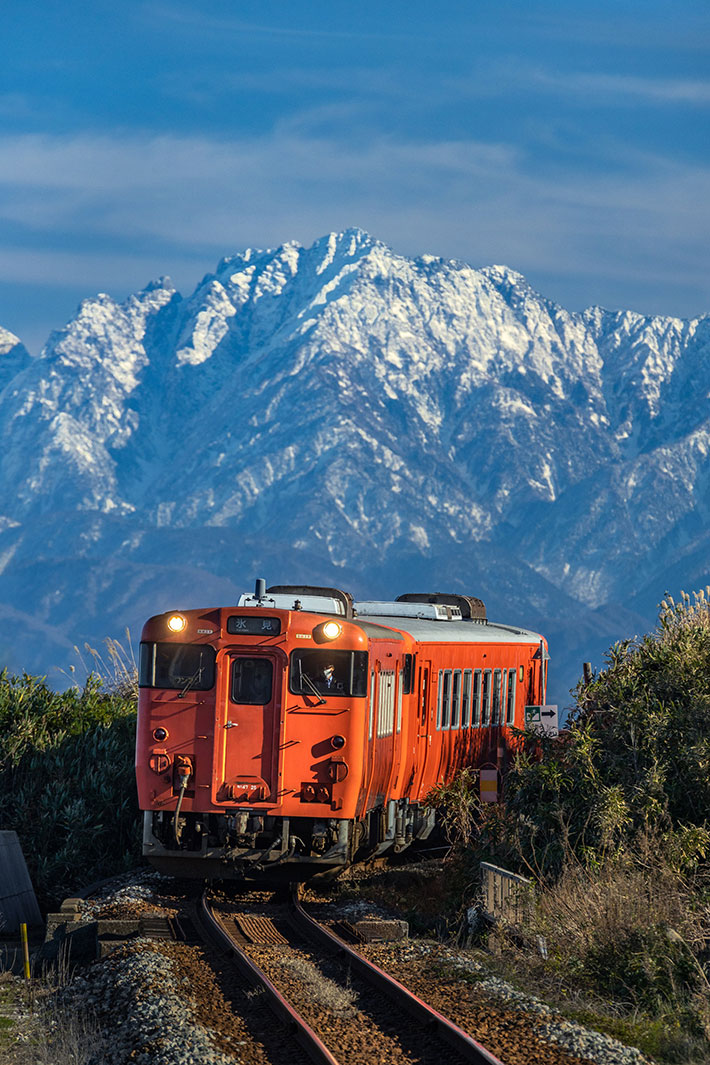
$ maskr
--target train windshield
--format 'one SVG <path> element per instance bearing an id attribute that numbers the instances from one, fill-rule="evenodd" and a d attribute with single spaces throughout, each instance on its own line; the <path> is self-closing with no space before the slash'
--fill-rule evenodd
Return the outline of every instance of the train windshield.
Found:
<path id="1" fill-rule="evenodd" d="M 139 687 L 188 690 L 193 689 L 202 691 L 212 689 L 215 681 L 215 649 L 208 645 L 196 645 L 172 643 L 154 643 L 142 642 L 140 648 Z"/>
<path id="2" fill-rule="evenodd" d="M 289 688 L 291 692 L 302 694 L 317 694 L 323 696 L 366 696 L 367 690 L 368 652 L 324 649 L 312 650 L 292 651 L 290 662 L 290 677 Z"/>

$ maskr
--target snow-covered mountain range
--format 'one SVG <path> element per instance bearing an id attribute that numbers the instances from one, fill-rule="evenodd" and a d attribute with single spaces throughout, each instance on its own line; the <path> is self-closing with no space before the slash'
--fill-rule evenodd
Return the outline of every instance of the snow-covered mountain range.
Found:
<path id="1" fill-rule="evenodd" d="M 405 590 L 457 590 L 484 597 L 491 617 L 540 629 L 551 641 L 551 694 L 563 702 L 585 659 L 597 660 L 611 641 L 652 627 L 663 591 L 706 585 L 710 568 L 710 315 L 691 320 L 643 317 L 632 312 L 566 311 L 533 291 L 522 276 L 500 265 L 481 269 L 428 256 L 410 261 L 358 229 L 324 237 L 307 250 L 296 243 L 229 256 L 185 299 L 162 279 L 119 304 L 104 294 L 83 302 L 74 318 L 32 358 L 17 338 L 0 328 L 0 665 L 48 673 L 76 662 L 73 647 L 130 629 L 137 640 L 144 617 L 164 609 L 225 603 L 261 575 L 270 582 L 338 583 L 360 598 L 386 598 Z"/>

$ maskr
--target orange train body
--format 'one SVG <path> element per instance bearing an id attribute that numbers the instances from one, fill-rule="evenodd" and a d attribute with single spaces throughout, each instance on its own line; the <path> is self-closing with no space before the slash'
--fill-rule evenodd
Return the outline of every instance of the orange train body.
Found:
<path id="1" fill-rule="evenodd" d="M 142 632 L 136 762 L 139 802 L 144 814 L 144 854 L 158 870 L 184 876 L 246 878 L 277 876 L 303 880 L 317 873 L 334 873 L 359 858 L 400 850 L 430 834 L 434 821 L 424 799 L 435 784 L 449 782 L 462 767 L 497 767 L 501 772 L 515 740 L 510 728 L 524 726 L 524 706 L 545 701 L 547 646 L 540 634 L 487 622 L 481 601 L 444 593 L 404 596 L 392 603 L 353 603 L 349 595 L 338 590 L 293 586 L 269 588 L 258 582 L 255 596 L 241 596 L 239 607 L 189 611 L 150 618 Z"/>

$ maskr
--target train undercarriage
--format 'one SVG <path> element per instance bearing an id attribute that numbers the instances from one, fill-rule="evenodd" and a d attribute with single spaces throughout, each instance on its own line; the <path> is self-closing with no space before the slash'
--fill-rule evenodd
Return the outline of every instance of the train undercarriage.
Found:
<path id="1" fill-rule="evenodd" d="M 316 876 L 335 876 L 353 863 L 369 858 L 400 853 L 415 841 L 428 838 L 435 825 L 435 810 L 403 799 L 390 801 L 356 820 L 332 818 L 318 819 L 265 815 L 252 809 L 236 809 L 227 813 L 188 813 L 179 817 L 176 825 L 174 812 L 144 812 L 143 854 L 160 873 L 174 876 L 242 880 L 283 880 L 304 881 Z"/>

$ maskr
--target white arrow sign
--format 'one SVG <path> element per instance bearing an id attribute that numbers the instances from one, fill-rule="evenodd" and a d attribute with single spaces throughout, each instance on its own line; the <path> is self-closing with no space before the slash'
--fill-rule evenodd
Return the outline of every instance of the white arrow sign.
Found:
<path id="1" fill-rule="evenodd" d="M 555 704 L 551 705 L 539 706 L 525 706 L 525 728 L 540 734 L 555 737 L 558 735 L 558 706 Z"/>

